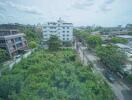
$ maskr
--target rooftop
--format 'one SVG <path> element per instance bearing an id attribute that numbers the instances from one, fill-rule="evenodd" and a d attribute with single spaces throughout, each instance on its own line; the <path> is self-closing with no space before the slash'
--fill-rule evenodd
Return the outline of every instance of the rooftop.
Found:
<path id="1" fill-rule="evenodd" d="M 117 37 L 129 39 L 132 38 L 132 36 L 130 35 L 118 35 Z"/>
<path id="2" fill-rule="evenodd" d="M 128 49 L 132 49 L 128 46 L 120 43 L 116 43 L 115 45 L 121 48 Z"/>
<path id="3" fill-rule="evenodd" d="M 0 36 L 3 36 L 14 35 L 19 33 L 19 30 L 11 29 L 0 29 Z"/>
<path id="4" fill-rule="evenodd" d="M 58 23 L 62 23 L 64 25 L 72 25 L 72 23 L 64 22 L 66 21 L 61 20 L 61 18 L 58 18 L 60 19 L 56 22 L 49 22 L 42 24 L 45 25 L 58 25 Z"/>
<path id="5" fill-rule="evenodd" d="M 20 34 L 15 34 L 3 36 L 0 36 L 0 38 L 10 38 L 20 36 L 25 36 L 25 34 L 23 33 L 18 33 Z"/>

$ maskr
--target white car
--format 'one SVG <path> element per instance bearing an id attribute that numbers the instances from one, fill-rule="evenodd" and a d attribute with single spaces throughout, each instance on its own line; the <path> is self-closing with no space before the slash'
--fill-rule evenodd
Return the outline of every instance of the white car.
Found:
<path id="1" fill-rule="evenodd" d="M 20 58 L 22 56 L 20 55 L 16 55 L 15 58 Z"/>

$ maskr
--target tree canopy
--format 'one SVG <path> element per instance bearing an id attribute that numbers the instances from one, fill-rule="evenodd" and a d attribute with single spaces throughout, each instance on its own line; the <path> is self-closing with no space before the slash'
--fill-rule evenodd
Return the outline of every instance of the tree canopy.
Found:
<path id="1" fill-rule="evenodd" d="M 102 40 L 100 36 L 98 35 L 90 35 L 87 39 L 86 41 L 88 45 L 92 48 L 96 48 L 95 47 L 102 44 Z"/>
<path id="2" fill-rule="evenodd" d="M 126 39 L 121 38 L 117 37 L 113 37 L 111 40 L 112 43 L 128 43 L 128 40 Z"/>
<path id="3" fill-rule="evenodd" d="M 114 71 L 120 71 L 121 67 L 123 67 L 123 65 L 124 65 L 126 60 L 126 56 L 124 52 L 120 51 L 117 47 L 110 45 L 106 45 L 108 46 L 99 46 L 96 48 L 96 52 L 99 57 L 100 57 L 101 61 L 105 66 L 106 64 L 106 68 L 107 67 Z"/>
<path id="4" fill-rule="evenodd" d="M 0 63 L 8 59 L 8 56 L 6 50 L 2 49 L 0 49 Z"/>
<path id="5" fill-rule="evenodd" d="M 23 59 L 20 63 L 15 65 L 11 73 L 5 73 L 0 79 L 0 98 L 4 100 L 114 100 L 114 97 L 110 89 L 103 79 L 102 79 L 97 75 L 96 75 L 91 71 L 90 67 L 82 66 L 82 65 L 77 58 L 75 51 L 71 50 L 64 50 L 56 52 L 52 52 L 41 50 L 34 52 L 30 57 L 26 58 L 28 59 Z"/>
<path id="6" fill-rule="evenodd" d="M 20 31 L 24 32 L 26 34 L 26 38 L 28 42 L 28 43 L 32 41 L 36 42 L 37 43 L 38 43 L 40 39 L 39 38 L 39 33 L 36 32 L 35 29 L 29 28 L 25 28 Z"/>
<path id="7" fill-rule="evenodd" d="M 48 41 L 48 44 L 49 50 L 53 51 L 57 51 L 60 47 L 61 46 L 61 42 L 57 36 L 55 35 L 51 35 Z"/>
<path id="8" fill-rule="evenodd" d="M 77 33 L 75 33 L 76 38 L 84 44 L 89 44 L 87 45 L 91 48 L 95 48 L 97 46 L 102 44 L 102 40 L 100 36 L 101 35 L 93 35 L 89 34 L 89 32 L 81 30 L 77 30 L 73 31 Z"/>
<path id="9" fill-rule="evenodd" d="M 29 47 L 32 48 L 32 49 L 37 47 L 37 43 L 35 41 L 31 41 L 30 43 L 29 41 Z"/>

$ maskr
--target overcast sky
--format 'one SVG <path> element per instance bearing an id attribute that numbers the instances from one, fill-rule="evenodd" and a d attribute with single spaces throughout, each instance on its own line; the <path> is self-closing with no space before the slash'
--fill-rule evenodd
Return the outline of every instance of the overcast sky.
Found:
<path id="1" fill-rule="evenodd" d="M 49 21 L 55 21 L 60 17 L 64 20 L 68 22 L 72 22 L 75 25 L 93 25 L 93 24 L 105 26 L 113 26 L 120 25 L 120 24 L 124 25 L 128 23 L 132 23 L 132 0 L 0 0 L 0 23 L 15 23 L 30 24 L 43 23 Z"/>

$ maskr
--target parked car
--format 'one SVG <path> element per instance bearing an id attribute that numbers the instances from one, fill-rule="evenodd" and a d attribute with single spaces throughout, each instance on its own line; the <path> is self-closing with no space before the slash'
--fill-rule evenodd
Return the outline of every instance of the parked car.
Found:
<path id="1" fill-rule="evenodd" d="M 115 81 L 115 79 L 112 73 L 108 71 L 106 73 L 105 71 L 105 76 L 108 80 L 109 81 L 112 83 L 116 82 Z"/>
<path id="2" fill-rule="evenodd" d="M 20 55 L 16 55 L 15 58 L 20 58 L 22 56 Z"/>

